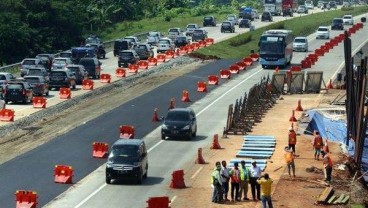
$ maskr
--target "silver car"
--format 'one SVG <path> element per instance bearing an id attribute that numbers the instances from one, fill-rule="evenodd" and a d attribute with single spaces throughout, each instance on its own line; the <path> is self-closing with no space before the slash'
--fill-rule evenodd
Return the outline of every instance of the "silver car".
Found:
<path id="1" fill-rule="evenodd" d="M 293 42 L 293 51 L 302 51 L 307 52 L 308 50 L 308 39 L 305 37 L 296 37 Z"/>
<path id="2" fill-rule="evenodd" d="M 158 53 L 163 52 L 165 52 L 169 50 L 173 50 L 173 51 L 175 50 L 175 46 L 173 41 L 171 39 L 167 38 L 163 38 L 161 39 L 160 39 L 157 47 L 157 51 Z"/>
<path id="3" fill-rule="evenodd" d="M 70 58 L 56 58 L 53 60 L 52 69 L 52 70 L 63 69 L 67 67 L 68 65 L 72 65 L 73 64 Z"/>
<path id="4" fill-rule="evenodd" d="M 24 59 L 21 63 L 21 77 L 22 77 L 28 73 L 28 70 L 29 68 L 38 66 L 42 64 L 40 59 L 31 58 L 28 58 Z"/>

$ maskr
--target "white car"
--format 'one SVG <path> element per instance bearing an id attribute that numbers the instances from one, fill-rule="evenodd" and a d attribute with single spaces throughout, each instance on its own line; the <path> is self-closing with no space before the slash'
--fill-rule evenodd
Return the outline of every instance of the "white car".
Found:
<path id="1" fill-rule="evenodd" d="M 295 38 L 293 42 L 293 51 L 302 51 L 307 52 L 308 50 L 308 39 L 305 37 L 295 37 Z"/>
<path id="2" fill-rule="evenodd" d="M 173 41 L 171 39 L 167 38 L 161 38 L 159 41 L 158 45 L 157 46 L 157 53 L 165 52 L 169 50 L 170 50 L 174 51 L 175 49 L 175 45 Z"/>
<path id="3" fill-rule="evenodd" d="M 186 36 L 191 36 L 192 35 L 194 30 L 199 29 L 199 26 L 196 24 L 188 24 L 186 27 Z"/>
<path id="4" fill-rule="evenodd" d="M 72 65 L 73 64 L 70 58 L 55 58 L 53 61 L 52 66 L 52 70 L 63 69 L 67 67 L 68 65 Z"/>
<path id="5" fill-rule="evenodd" d="M 318 38 L 325 39 L 329 39 L 330 37 L 330 31 L 329 27 L 325 26 L 321 26 L 317 29 L 316 34 L 316 39 L 320 39 Z"/>
<path id="6" fill-rule="evenodd" d="M 238 25 L 239 24 L 239 20 L 237 16 L 235 14 L 231 14 L 227 16 L 227 21 L 233 21 L 234 25 Z"/>
<path id="7" fill-rule="evenodd" d="M 343 24 L 353 25 L 354 23 L 353 16 L 351 15 L 344 15 L 343 18 Z"/>

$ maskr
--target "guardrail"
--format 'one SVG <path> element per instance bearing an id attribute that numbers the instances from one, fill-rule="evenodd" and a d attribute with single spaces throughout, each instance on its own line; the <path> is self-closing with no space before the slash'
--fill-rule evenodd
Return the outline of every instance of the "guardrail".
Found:
<path id="1" fill-rule="evenodd" d="M 7 72 L 18 69 L 20 68 L 21 62 L 17 63 L 16 63 L 9 65 L 1 67 L 0 68 L 0 72 Z M 113 51 L 113 47 L 114 43 L 115 40 L 112 40 L 104 42 L 103 43 L 106 53 Z M 143 42 L 146 42 L 142 40 L 144 40 L 148 33 L 149 32 L 144 32 L 146 33 L 139 33 L 132 36 L 135 36 Z M 57 55 L 56 53 L 55 55 Z"/>

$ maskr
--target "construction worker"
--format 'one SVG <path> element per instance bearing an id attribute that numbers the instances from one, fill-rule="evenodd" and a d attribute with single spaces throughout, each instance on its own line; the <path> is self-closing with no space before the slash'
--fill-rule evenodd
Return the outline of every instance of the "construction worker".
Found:
<path id="1" fill-rule="evenodd" d="M 256 161 L 253 160 L 251 164 L 253 165 L 250 168 L 250 182 L 252 195 L 254 202 L 256 199 L 261 200 L 260 195 L 260 185 L 257 181 L 261 175 L 262 170 L 256 165 Z"/>
<path id="2" fill-rule="evenodd" d="M 238 168 L 238 162 L 236 162 L 235 161 L 234 166 L 230 171 L 231 185 L 231 201 L 234 201 L 234 198 L 236 201 L 240 201 L 239 195 L 240 177 L 242 173 L 241 174 L 241 169 Z"/>
<path id="3" fill-rule="evenodd" d="M 325 139 L 323 147 L 323 151 L 326 153 L 329 153 L 328 141 L 329 140 Z"/>
<path id="4" fill-rule="evenodd" d="M 295 175 L 295 165 L 294 160 L 295 154 L 294 156 L 293 152 L 290 147 L 286 146 L 285 149 L 285 151 L 284 158 L 288 168 L 288 174 L 290 178 L 291 176 L 291 169 L 293 173 L 293 177 L 297 177 Z"/>
<path id="5" fill-rule="evenodd" d="M 262 191 L 261 192 L 261 199 L 263 208 L 266 208 L 268 203 L 268 208 L 273 208 L 271 194 L 271 186 L 273 182 L 269 177 L 269 174 L 267 173 L 265 173 L 264 176 L 259 177 L 259 178 L 257 181 L 257 182 L 261 187 Z"/>
<path id="6" fill-rule="evenodd" d="M 333 162 L 331 158 L 328 153 L 326 153 L 323 151 L 321 151 L 321 154 L 323 158 L 324 169 L 325 179 L 326 182 L 330 182 L 331 181 L 331 177 L 332 171 Z"/>
<path id="7" fill-rule="evenodd" d="M 239 196 L 241 200 L 243 194 L 243 200 L 249 200 L 249 198 L 247 196 L 248 190 L 248 186 L 249 182 L 250 172 L 249 168 L 245 165 L 245 161 L 243 159 L 241 162 L 241 167 L 242 173 L 240 179 L 240 192 Z"/>
<path id="8" fill-rule="evenodd" d="M 221 174 L 223 181 L 222 179 L 223 191 L 224 199 L 225 201 L 229 201 L 228 197 L 227 197 L 229 189 L 229 185 L 230 175 L 229 169 L 228 169 L 226 161 L 222 161 L 222 165 Z"/>
<path id="9" fill-rule="evenodd" d="M 294 127 L 290 127 L 289 130 L 288 139 L 288 141 L 289 149 L 290 147 L 295 155 L 295 146 L 297 141 L 296 134 L 296 133 L 293 128 Z"/>
<path id="10" fill-rule="evenodd" d="M 313 142 L 313 147 L 315 152 L 314 155 L 315 160 L 319 160 L 319 157 L 321 153 L 321 150 L 323 146 L 323 142 L 322 138 L 317 130 L 315 133 L 315 136 Z"/>
<path id="11" fill-rule="evenodd" d="M 218 160 L 216 163 L 216 167 L 212 173 L 211 176 L 211 185 L 213 188 L 212 202 L 217 203 L 223 203 L 222 196 L 223 196 L 222 187 L 222 180 L 223 182 L 221 175 L 221 164 Z"/>

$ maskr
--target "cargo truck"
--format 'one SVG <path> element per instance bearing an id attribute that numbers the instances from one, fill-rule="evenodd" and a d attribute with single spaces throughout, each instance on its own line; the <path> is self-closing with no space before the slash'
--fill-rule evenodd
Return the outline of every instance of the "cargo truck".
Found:
<path id="1" fill-rule="evenodd" d="M 265 12 L 269 12 L 274 16 L 281 15 L 282 11 L 282 0 L 264 0 L 264 10 Z"/>

